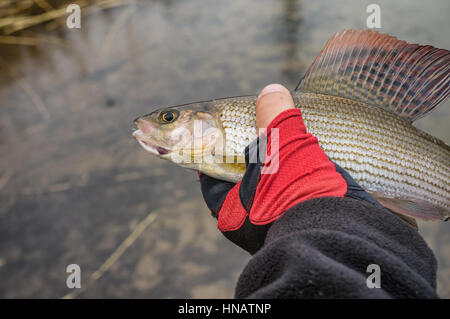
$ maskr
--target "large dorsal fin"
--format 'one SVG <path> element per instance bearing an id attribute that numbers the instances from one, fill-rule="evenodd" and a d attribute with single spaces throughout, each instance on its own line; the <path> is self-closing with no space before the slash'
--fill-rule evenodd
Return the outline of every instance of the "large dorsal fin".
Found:
<path id="1" fill-rule="evenodd" d="M 380 107 L 395 113 L 411 122 L 423 116 L 447 98 L 450 93 L 450 51 L 416 44 L 409 44 L 394 37 L 371 30 L 346 30 L 335 34 L 326 44 L 297 86 L 295 90 L 333 95 L 352 99 Z"/>

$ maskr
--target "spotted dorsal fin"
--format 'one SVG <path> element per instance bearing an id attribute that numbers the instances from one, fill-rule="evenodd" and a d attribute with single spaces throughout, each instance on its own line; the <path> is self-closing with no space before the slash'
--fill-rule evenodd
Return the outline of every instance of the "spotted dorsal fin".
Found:
<path id="1" fill-rule="evenodd" d="M 425 115 L 448 97 L 450 93 L 450 51 L 416 44 L 409 44 L 394 37 L 371 30 L 347 30 L 335 34 L 326 44 L 297 86 L 296 90 L 344 97 L 380 107 L 388 110 L 406 119 L 411 122 Z"/>

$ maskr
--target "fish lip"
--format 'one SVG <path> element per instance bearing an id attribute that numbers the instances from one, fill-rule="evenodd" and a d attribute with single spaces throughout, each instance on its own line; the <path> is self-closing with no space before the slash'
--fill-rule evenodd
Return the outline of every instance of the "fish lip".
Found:
<path id="1" fill-rule="evenodd" d="M 163 147 L 155 145 L 147 141 L 138 139 L 138 140 L 141 144 L 145 145 L 145 149 L 150 148 L 155 149 L 159 154 L 160 155 L 166 155 L 170 153 L 171 152 L 167 149 Z"/>
<path id="2" fill-rule="evenodd" d="M 169 154 L 171 151 L 166 148 L 163 147 L 155 144 L 149 141 L 142 136 L 142 132 L 139 130 L 137 130 L 133 132 L 133 136 L 139 143 L 144 149 L 156 155 L 163 156 Z"/>

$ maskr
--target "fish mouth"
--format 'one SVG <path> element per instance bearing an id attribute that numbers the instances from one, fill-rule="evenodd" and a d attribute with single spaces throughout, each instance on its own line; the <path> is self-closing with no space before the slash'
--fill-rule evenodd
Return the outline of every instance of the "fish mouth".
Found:
<path id="1" fill-rule="evenodd" d="M 155 145 L 143 140 L 139 140 L 138 138 L 138 141 L 145 150 L 152 152 L 150 151 L 156 150 L 159 156 L 160 155 L 166 155 L 170 153 L 170 151 L 160 146 Z"/>
<path id="2" fill-rule="evenodd" d="M 135 130 L 137 131 L 133 132 L 133 136 L 145 150 L 153 154 L 161 156 L 167 155 L 171 151 L 161 146 L 159 146 L 147 140 L 142 136 L 142 132 L 139 130 Z"/>

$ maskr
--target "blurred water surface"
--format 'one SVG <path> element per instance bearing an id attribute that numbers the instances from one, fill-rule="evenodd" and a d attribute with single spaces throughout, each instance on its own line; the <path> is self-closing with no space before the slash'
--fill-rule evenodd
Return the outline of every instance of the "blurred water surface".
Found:
<path id="1" fill-rule="evenodd" d="M 232 297 L 235 283 L 249 256 L 230 243 L 221 235 L 202 200 L 196 174 L 150 156 L 131 138 L 133 119 L 158 107 L 214 98 L 256 93 L 267 83 L 279 82 L 292 89 L 328 38 L 343 28 L 365 28 L 368 1 L 321 1 L 272 0 L 246 1 L 156 0 L 132 2 L 82 18 L 82 28 L 70 30 L 62 25 L 56 32 L 37 28 L 30 31 L 44 42 L 37 46 L 0 45 L 0 297 L 63 297 L 71 292 L 66 286 L 66 265 L 73 263 L 81 265 L 83 290 L 78 295 L 83 298 L 124 297 L 199 297 L 203 298 Z M 449 28 L 450 1 L 442 0 L 426 1 L 377 1 L 382 11 L 382 31 L 408 41 L 450 49 Z M 421 232 L 437 256 L 439 265 L 438 290 L 442 297 L 450 298 L 450 223 L 421 223 Z M 416 125 L 450 144 L 450 105 L 449 101 Z M 57 36 L 61 41 L 47 41 Z"/>

